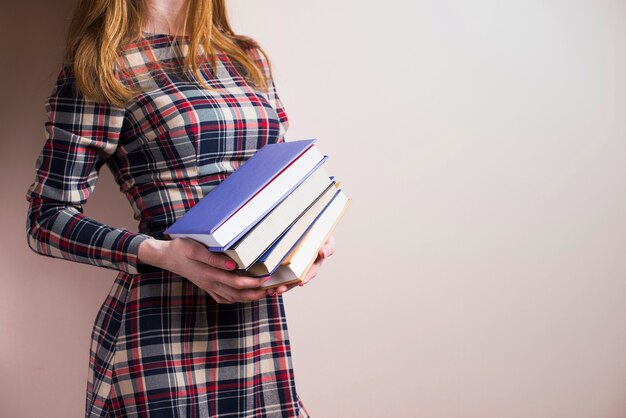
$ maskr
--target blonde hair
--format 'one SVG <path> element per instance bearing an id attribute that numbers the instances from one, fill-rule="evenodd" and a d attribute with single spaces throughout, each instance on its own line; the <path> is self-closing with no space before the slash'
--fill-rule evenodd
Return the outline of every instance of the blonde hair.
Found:
<path id="1" fill-rule="evenodd" d="M 70 66 L 78 88 L 86 98 L 119 106 L 123 106 L 137 91 L 123 83 L 116 74 L 118 62 L 118 52 L 122 46 L 142 36 L 142 19 L 148 6 L 146 0 L 80 0 L 72 18 L 66 40 L 65 62 Z M 235 34 L 232 30 L 227 17 L 225 0 L 189 0 L 186 12 L 185 27 L 189 36 L 189 47 L 184 59 L 184 67 L 191 72 L 205 88 L 211 89 L 200 74 L 199 66 L 203 58 L 200 54 L 200 48 L 208 54 L 214 75 L 217 70 L 215 47 L 241 66 L 245 72 L 244 77 L 257 88 L 264 91 L 268 91 L 271 75 L 271 68 L 269 59 L 263 49 L 250 37 Z M 258 48 L 267 61 L 270 69 L 268 78 L 260 65 L 245 51 L 250 48 Z"/>

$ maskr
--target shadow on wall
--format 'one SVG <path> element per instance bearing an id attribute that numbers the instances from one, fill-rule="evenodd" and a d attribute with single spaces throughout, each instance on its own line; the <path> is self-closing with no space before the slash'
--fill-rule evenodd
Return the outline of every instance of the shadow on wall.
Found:
<path id="1" fill-rule="evenodd" d="M 0 178 L 5 214 L 0 220 L 0 226 L 6 239 L 0 240 L 0 259 L 3 267 L 0 297 L 0 382 L 0 416 L 23 418 L 39 416 L 64 417 L 84 415 L 84 397 L 87 374 L 90 334 L 96 312 L 104 300 L 116 275 L 114 271 L 37 255 L 28 248 L 25 227 L 28 203 L 25 198 L 26 191 L 34 179 L 36 159 L 44 143 L 45 101 L 61 68 L 64 45 L 64 35 L 75 0 L 16 2 L 3 6 L 0 25 L 3 42 L 0 46 L 0 77 L 3 81 L 0 105 L 0 125 L 2 129 L 0 144 Z M 103 166 L 98 184 L 85 209 L 93 218 L 108 224 L 137 230 L 127 201 L 119 191 L 107 168 Z"/>

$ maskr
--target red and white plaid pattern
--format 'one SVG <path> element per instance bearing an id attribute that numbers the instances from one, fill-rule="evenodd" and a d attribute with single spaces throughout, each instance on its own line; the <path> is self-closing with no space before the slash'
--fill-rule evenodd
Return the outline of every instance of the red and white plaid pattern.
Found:
<path id="1" fill-rule="evenodd" d="M 116 280 L 96 319 L 92 336 L 86 407 L 86 417 L 309 417 L 296 391 L 285 312 L 281 296 L 267 297 L 255 302 L 219 305 L 206 293 L 187 280 L 166 270 L 137 263 L 137 248 L 144 239 L 162 238 L 162 232 L 265 144 L 283 141 L 289 122 L 272 80 L 269 94 L 252 88 L 225 54 L 218 54 L 218 72 L 212 75 L 207 58 L 201 70 L 212 91 L 182 75 L 182 52 L 186 50 L 188 38 L 148 33 L 143 38 L 124 47 L 119 59 L 126 69 L 119 76 L 129 85 L 143 89 L 125 109 L 88 101 L 77 95 L 73 77 L 65 67 L 45 105 L 50 119 L 46 122 L 46 140 L 36 163 L 36 177 L 25 195 L 30 204 L 26 224 L 29 248 L 42 255 L 118 270 Z M 106 163 L 139 220 L 139 233 L 109 226 L 84 215 L 82 207 L 94 189 L 100 168 Z M 248 51 L 268 75 L 269 64 L 255 47 Z"/>

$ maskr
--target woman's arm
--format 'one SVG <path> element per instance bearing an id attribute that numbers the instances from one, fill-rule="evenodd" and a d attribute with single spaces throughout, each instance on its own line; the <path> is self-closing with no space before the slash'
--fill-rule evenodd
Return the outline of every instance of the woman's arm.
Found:
<path id="1" fill-rule="evenodd" d="M 37 160 L 35 180 L 26 191 L 26 200 L 30 202 L 26 222 L 27 240 L 29 247 L 37 254 L 89 264 L 134 274 L 139 272 L 137 253 L 140 242 L 154 238 L 147 235 L 105 225 L 83 214 L 83 205 L 88 199 L 96 184 L 100 168 L 116 149 L 124 118 L 125 109 L 85 100 L 78 95 L 71 76 L 65 68 L 59 75 L 52 92 L 46 101 L 47 120 L 46 125 L 46 140 Z"/>
<path id="2" fill-rule="evenodd" d="M 26 228 L 29 247 L 38 254 L 89 264 L 134 274 L 141 273 L 143 265 L 153 265 L 168 270 L 187 278 L 206 291 L 219 303 L 247 302 L 267 296 L 265 289 L 259 289 L 263 279 L 238 276 L 231 272 L 236 266 L 228 257 L 210 252 L 203 245 L 188 239 L 159 240 L 147 235 L 105 225 L 83 214 L 82 206 L 88 199 L 95 187 L 100 169 L 107 158 L 115 154 L 126 110 L 98 103 L 85 101 L 76 95 L 73 80 L 66 72 L 62 72 L 46 104 L 48 119 L 46 126 L 47 138 L 36 164 L 36 178 L 27 191 L 26 198 L 30 203 L 28 211 Z"/>

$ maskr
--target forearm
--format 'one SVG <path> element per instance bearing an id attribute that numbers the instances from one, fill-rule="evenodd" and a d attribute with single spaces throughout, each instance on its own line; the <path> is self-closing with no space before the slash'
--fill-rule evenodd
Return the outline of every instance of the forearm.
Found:
<path id="1" fill-rule="evenodd" d="M 138 274 L 138 261 L 137 254 L 139 245 L 145 241 L 154 241 L 153 237 L 144 234 L 134 233 L 122 228 L 115 228 L 101 223 L 83 214 L 80 208 L 49 199 L 34 195 L 29 195 L 30 205 L 27 217 L 27 237 L 29 248 L 39 254 L 126 272 L 132 274 Z"/>
<path id="2" fill-rule="evenodd" d="M 139 245 L 137 255 L 139 265 L 143 264 L 150 265 L 168 270 L 168 253 L 167 249 L 170 241 L 155 239 L 141 241 Z"/>

